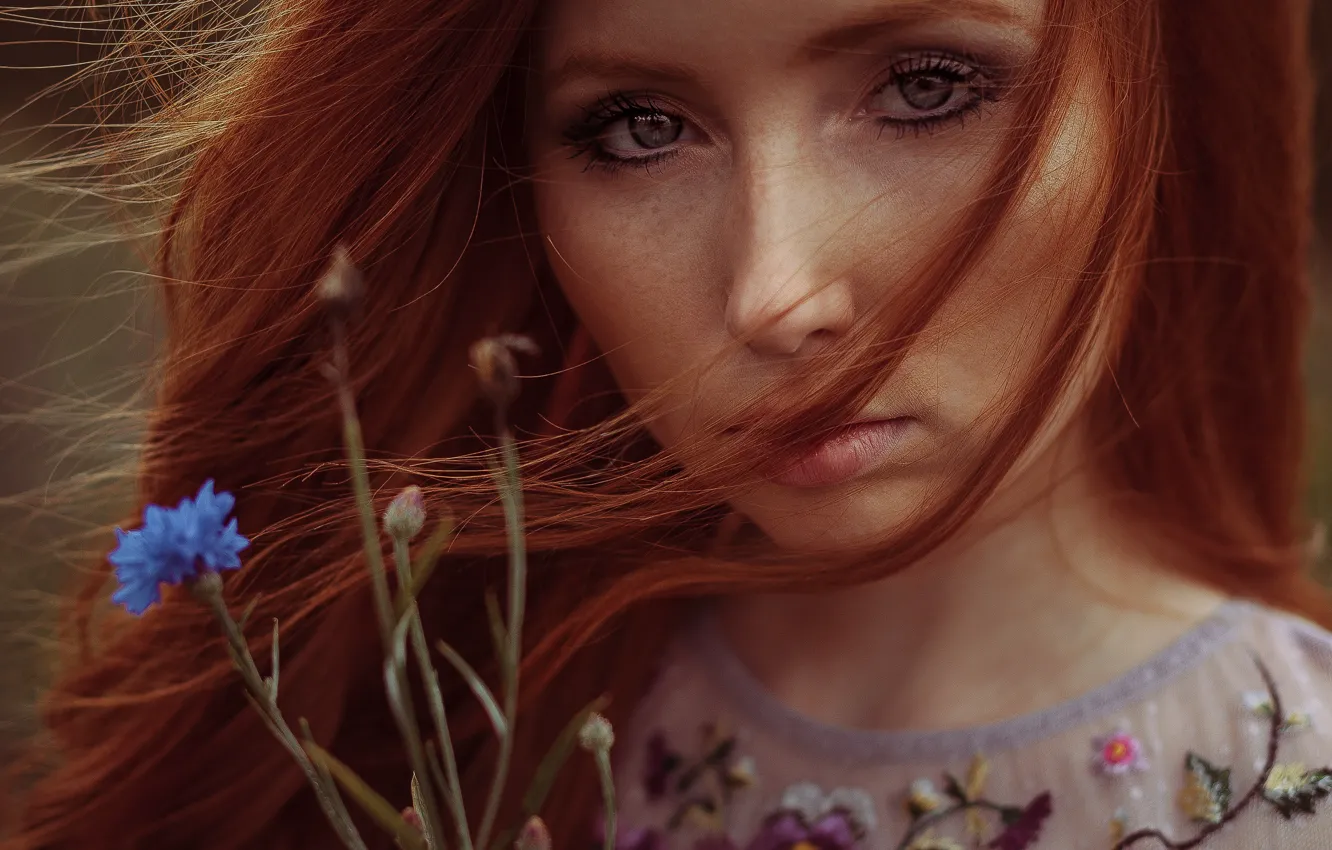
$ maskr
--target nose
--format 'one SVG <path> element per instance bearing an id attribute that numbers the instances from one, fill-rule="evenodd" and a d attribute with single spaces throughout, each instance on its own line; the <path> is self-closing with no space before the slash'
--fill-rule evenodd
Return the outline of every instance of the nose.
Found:
<path id="1" fill-rule="evenodd" d="M 736 339 L 752 333 L 747 342 L 752 351 L 768 356 L 809 354 L 848 330 L 854 319 L 853 293 L 847 276 L 838 270 L 840 262 L 847 261 L 836 234 L 843 211 L 837 206 L 830 182 L 814 165 L 799 164 L 755 164 L 738 172 L 731 210 L 731 276 L 726 300 L 725 321 L 728 332 Z"/>

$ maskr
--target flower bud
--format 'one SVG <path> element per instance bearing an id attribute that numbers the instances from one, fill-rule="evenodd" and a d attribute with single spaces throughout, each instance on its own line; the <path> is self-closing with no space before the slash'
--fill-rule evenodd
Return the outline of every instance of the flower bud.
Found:
<path id="1" fill-rule="evenodd" d="M 424 831 L 424 824 L 418 812 L 413 807 L 409 806 L 400 811 L 401 816 L 408 825 L 419 831 Z"/>
<path id="2" fill-rule="evenodd" d="M 552 840 L 548 827 L 539 816 L 532 816 L 523 826 L 514 844 L 514 850 L 551 850 Z"/>
<path id="3" fill-rule="evenodd" d="M 351 260 L 348 250 L 344 244 L 340 243 L 335 246 L 330 264 L 318 284 L 317 293 L 320 300 L 331 310 L 341 313 L 346 313 L 360 300 L 364 289 L 363 276 Z"/>
<path id="4" fill-rule="evenodd" d="M 496 407 L 506 408 L 518 394 L 517 367 L 513 351 L 535 355 L 540 351 L 530 338 L 515 334 L 502 334 L 497 336 L 485 337 L 472 344 L 469 351 L 470 362 L 477 371 L 481 389 Z"/>
<path id="5" fill-rule="evenodd" d="M 599 713 L 592 713 L 582 727 L 579 733 L 579 742 L 583 749 L 593 753 L 608 752 L 614 744 L 614 731 L 609 721 Z"/>
<path id="6" fill-rule="evenodd" d="M 219 573 L 213 570 L 204 569 L 199 572 L 197 576 L 186 580 L 187 584 L 192 595 L 203 604 L 207 606 L 212 604 L 222 596 L 223 582 Z"/>
<path id="7" fill-rule="evenodd" d="M 390 503 L 383 515 L 383 524 L 386 532 L 395 539 L 411 541 L 422 530 L 426 519 L 426 509 L 421 489 L 414 484 L 403 489 Z"/>

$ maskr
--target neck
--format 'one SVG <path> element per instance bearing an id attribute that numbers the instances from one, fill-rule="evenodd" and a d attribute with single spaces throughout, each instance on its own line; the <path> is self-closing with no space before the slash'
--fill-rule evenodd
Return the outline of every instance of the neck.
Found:
<path id="1" fill-rule="evenodd" d="M 1216 609 L 1224 596 L 1178 574 L 1141 545 L 1143 537 L 1115 522 L 1083 476 L 1071 475 L 1045 497 L 996 521 L 997 509 L 986 509 L 956 542 L 894 576 L 869 585 L 811 595 L 753 595 L 728 599 L 720 607 L 722 626 L 740 658 L 779 700 L 818 721 L 852 728 L 947 729 L 993 722 L 1045 708 L 1082 694 L 1122 674 L 1173 642 Z"/>

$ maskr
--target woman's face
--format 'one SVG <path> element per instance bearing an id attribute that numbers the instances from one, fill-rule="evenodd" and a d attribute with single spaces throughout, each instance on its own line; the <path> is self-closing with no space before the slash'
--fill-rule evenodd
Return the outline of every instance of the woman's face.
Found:
<path id="1" fill-rule="evenodd" d="M 531 85 L 529 152 L 536 167 L 535 198 L 545 249 L 561 285 L 630 400 L 722 355 L 732 337 L 754 329 L 806 295 L 811 297 L 685 390 L 651 429 L 663 446 L 681 445 L 706 418 L 729 414 L 758 388 L 793 373 L 800 361 L 861 320 L 939 250 L 957 250 L 940 241 L 955 218 L 979 197 L 1015 112 L 1014 74 L 1033 54 L 1044 9 L 1042 0 L 552 0 L 542 22 Z M 863 414 L 895 420 L 892 439 L 853 477 L 831 483 L 769 479 L 733 500 L 733 505 L 784 547 L 811 549 L 861 542 L 890 532 L 981 448 L 1003 405 L 1030 375 L 1087 253 L 1099 214 L 1098 191 L 1107 155 L 1103 85 L 1085 51 L 1075 56 L 1056 120 L 1055 142 L 1038 165 L 1038 179 L 1000 231 L 993 247 Z"/>

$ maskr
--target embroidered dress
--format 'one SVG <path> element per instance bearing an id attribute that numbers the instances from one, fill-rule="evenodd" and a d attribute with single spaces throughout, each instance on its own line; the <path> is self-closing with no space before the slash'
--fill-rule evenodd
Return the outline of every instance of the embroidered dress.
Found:
<path id="1" fill-rule="evenodd" d="M 1252 602 L 1232 601 L 1147 662 L 1075 700 L 1000 723 L 941 732 L 871 731 L 832 727 L 798 714 L 771 696 L 734 655 L 711 618 L 699 617 L 674 641 L 655 684 L 615 746 L 620 850 L 959 850 L 976 847 L 1019 850 L 1200 847 L 1206 850 L 1329 850 L 1332 845 L 1332 685 L 1332 636 L 1310 623 Z"/>

